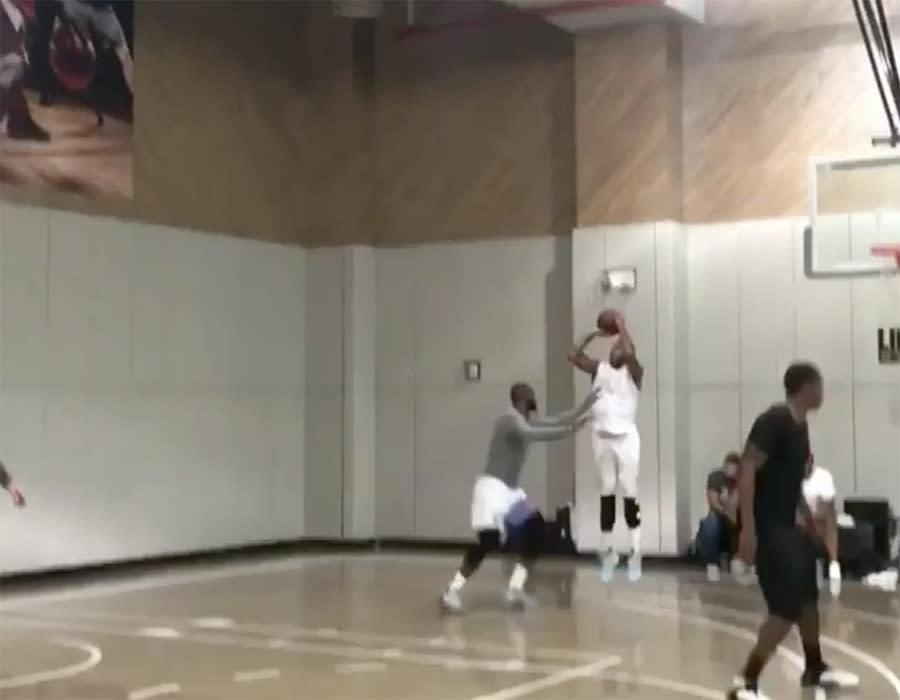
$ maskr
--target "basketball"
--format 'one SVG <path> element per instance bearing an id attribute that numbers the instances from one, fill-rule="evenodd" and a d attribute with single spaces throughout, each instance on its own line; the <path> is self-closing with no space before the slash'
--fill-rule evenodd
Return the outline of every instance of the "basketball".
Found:
<path id="1" fill-rule="evenodd" d="M 599 314 L 597 320 L 597 328 L 605 334 L 610 335 L 616 335 L 618 331 L 617 315 L 615 311 L 609 309 L 605 309 Z"/>
<path id="2" fill-rule="evenodd" d="M 73 25 L 57 22 L 51 38 L 50 49 L 50 64 L 56 77 L 64 88 L 71 91 L 82 91 L 89 87 L 94 77 L 96 69 L 96 55 L 92 42 L 84 36 Z"/>

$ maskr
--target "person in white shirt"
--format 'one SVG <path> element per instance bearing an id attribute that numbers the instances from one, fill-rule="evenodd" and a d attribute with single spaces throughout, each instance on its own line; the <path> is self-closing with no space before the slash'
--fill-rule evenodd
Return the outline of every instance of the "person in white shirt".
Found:
<path id="1" fill-rule="evenodd" d="M 841 588 L 842 574 L 838 558 L 838 525 L 836 501 L 836 488 L 834 480 L 830 472 L 822 466 L 815 464 L 814 456 L 810 454 L 807 467 L 808 471 L 802 486 L 803 497 L 815 522 L 812 524 L 816 533 L 821 535 L 828 564 L 828 573 L 829 587 L 832 595 L 837 596 Z"/>
<path id="2" fill-rule="evenodd" d="M 810 455 L 808 467 L 808 474 L 803 484 L 803 496 L 815 520 L 814 527 L 815 532 L 822 536 L 828 569 L 828 582 L 831 593 L 836 597 L 841 591 L 842 573 L 838 558 L 839 528 L 844 527 L 853 528 L 855 524 L 850 516 L 838 513 L 836 505 L 837 497 L 834 479 L 828 470 L 815 463 L 814 457 Z M 890 592 L 896 591 L 898 581 L 898 569 L 887 567 L 884 562 L 869 558 L 866 564 L 862 565 L 862 581 L 864 585 Z"/>
<path id="3" fill-rule="evenodd" d="M 637 581 L 641 575 L 640 507 L 638 501 L 638 482 L 641 444 L 637 424 L 638 399 L 645 370 L 637 358 L 635 345 L 625 326 L 623 317 L 617 312 L 604 311 L 598 321 L 598 330 L 589 333 L 574 346 L 568 358 L 575 367 L 591 376 L 593 388 L 599 393 L 592 409 L 593 416 L 592 449 L 600 484 L 601 556 L 601 576 L 604 581 L 611 581 L 620 558 L 613 548 L 612 535 L 616 518 L 616 492 L 621 489 L 626 523 L 629 529 L 631 549 L 628 564 L 628 576 L 631 581 Z M 606 336 L 617 336 L 607 360 L 599 360 L 585 355 L 585 349 L 594 339 Z M 614 320 L 611 328 L 600 321 L 606 315 L 612 315 Z"/>

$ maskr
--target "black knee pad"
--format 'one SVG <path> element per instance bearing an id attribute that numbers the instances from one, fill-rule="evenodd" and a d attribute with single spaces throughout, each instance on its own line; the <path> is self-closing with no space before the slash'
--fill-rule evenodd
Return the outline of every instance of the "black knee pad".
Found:
<path id="1" fill-rule="evenodd" d="M 635 499 L 631 498 L 624 498 L 624 511 L 625 519 L 629 529 L 637 529 L 641 524 L 640 507 Z"/>
<path id="2" fill-rule="evenodd" d="M 531 559 L 536 558 L 541 552 L 543 548 L 545 529 L 545 522 L 541 512 L 534 512 L 523 525 L 521 533 L 522 541 L 522 553 L 524 557 Z"/>
<path id="3" fill-rule="evenodd" d="M 616 504 L 615 495 L 610 495 L 600 497 L 600 523 L 602 532 L 611 532 L 614 528 L 616 517 Z"/>

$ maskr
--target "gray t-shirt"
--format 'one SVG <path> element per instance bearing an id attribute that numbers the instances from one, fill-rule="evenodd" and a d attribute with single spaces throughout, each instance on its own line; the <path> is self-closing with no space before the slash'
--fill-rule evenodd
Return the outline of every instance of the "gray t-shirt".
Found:
<path id="1" fill-rule="evenodd" d="M 525 462 L 529 443 L 534 442 L 558 440 L 572 433 L 572 427 L 569 421 L 569 413 L 554 418 L 536 419 L 530 422 L 514 409 L 510 409 L 496 419 L 487 457 L 487 462 L 484 474 L 499 479 L 511 488 L 518 488 L 520 475 Z"/>

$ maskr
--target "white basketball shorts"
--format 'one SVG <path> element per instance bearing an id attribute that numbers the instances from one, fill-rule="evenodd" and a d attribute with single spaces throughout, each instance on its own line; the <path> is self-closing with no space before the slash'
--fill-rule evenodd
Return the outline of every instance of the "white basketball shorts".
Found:
<path id="1" fill-rule="evenodd" d="M 617 488 L 621 490 L 622 496 L 626 498 L 637 498 L 640 456 L 640 438 L 639 433 L 636 428 L 621 435 L 610 435 L 592 431 L 592 446 L 594 459 L 600 484 L 600 496 L 615 495 Z"/>
<path id="2" fill-rule="evenodd" d="M 493 529 L 505 533 L 505 519 L 514 505 L 519 502 L 528 498 L 521 488 L 513 489 L 496 477 L 486 475 L 478 476 L 474 486 L 471 508 L 471 525 L 474 532 Z"/>

